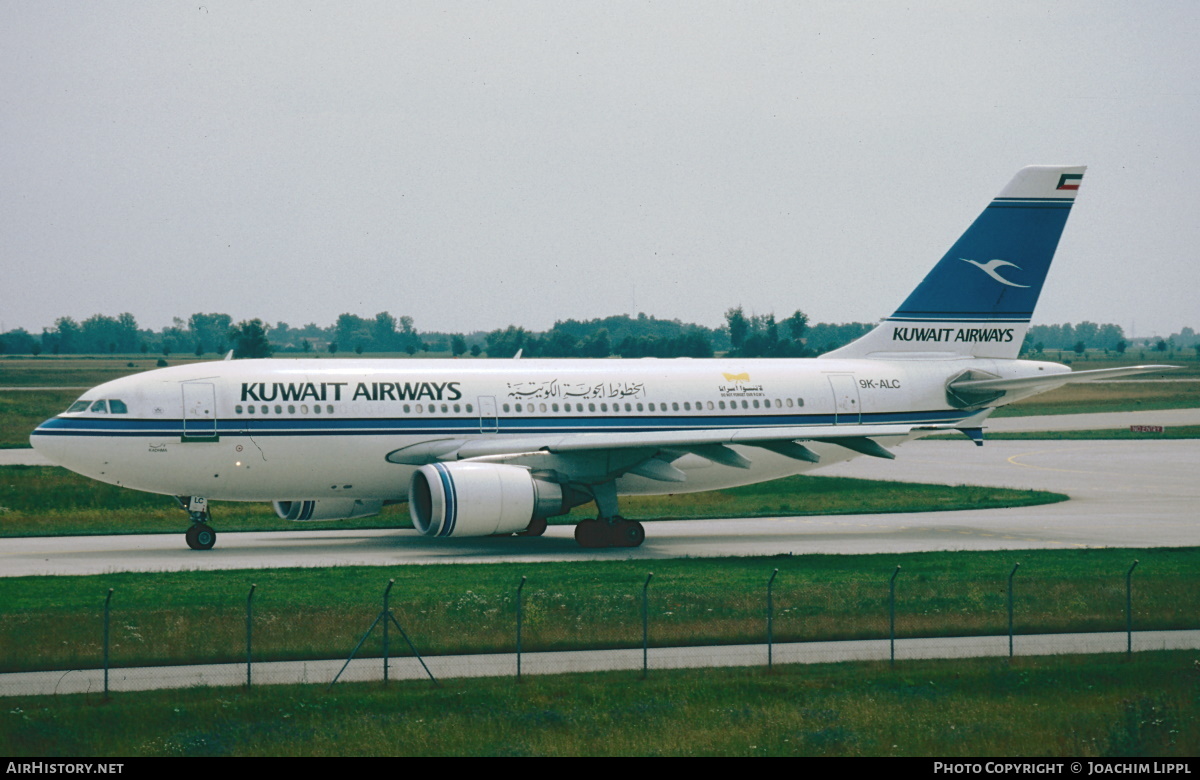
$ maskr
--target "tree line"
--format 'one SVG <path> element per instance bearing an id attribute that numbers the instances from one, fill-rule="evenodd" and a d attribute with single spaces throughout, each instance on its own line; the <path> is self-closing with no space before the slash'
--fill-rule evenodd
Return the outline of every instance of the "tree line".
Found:
<path id="1" fill-rule="evenodd" d="M 874 323 L 809 323 L 807 315 L 798 310 L 782 320 L 771 314 L 748 313 L 740 305 L 725 311 L 725 324 L 717 328 L 642 315 L 617 315 L 589 320 L 560 320 L 543 333 L 512 325 L 486 332 L 452 333 L 418 330 L 412 318 L 383 311 L 370 318 L 343 312 L 332 325 L 321 327 L 312 323 L 297 328 L 281 321 L 271 326 L 256 318 L 235 323 L 228 313 L 197 313 L 156 331 L 139 327 L 132 313 L 110 316 L 97 314 L 79 322 L 65 315 L 36 335 L 19 328 L 0 335 L 0 354 L 131 354 L 223 354 L 232 349 L 236 357 L 260 357 L 274 354 L 401 353 L 449 353 L 454 356 L 512 357 L 519 352 L 526 357 L 703 357 L 721 354 L 737 357 L 805 357 L 819 355 L 853 341 L 873 329 Z M 1032 355 L 1049 350 L 1100 350 L 1122 353 L 1133 344 L 1119 325 L 1084 322 L 1073 324 L 1031 326 L 1021 352 Z M 1200 336 L 1189 327 L 1163 341 L 1172 347 L 1189 348 L 1200 343 Z"/>

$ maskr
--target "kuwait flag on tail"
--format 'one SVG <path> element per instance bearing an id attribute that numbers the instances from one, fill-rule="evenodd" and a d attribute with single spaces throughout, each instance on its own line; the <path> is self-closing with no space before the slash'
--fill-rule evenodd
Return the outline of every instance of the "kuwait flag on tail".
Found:
<path id="1" fill-rule="evenodd" d="M 1060 177 L 1056 190 L 1078 190 L 1084 174 L 1063 173 Z"/>

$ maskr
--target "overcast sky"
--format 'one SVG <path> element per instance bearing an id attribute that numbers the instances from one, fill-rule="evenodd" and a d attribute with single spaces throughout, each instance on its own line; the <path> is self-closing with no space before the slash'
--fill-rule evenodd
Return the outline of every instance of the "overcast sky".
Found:
<path id="1" fill-rule="evenodd" d="M 814 322 L 871 321 L 889 315 L 1018 168 L 1029 163 L 1090 165 L 1034 322 L 1113 321 L 1140 336 L 1199 327 L 1200 3 L 1194 2 L 555 2 L 63 2 L 0 0 L 0 326 L 39 332 L 58 317 L 133 312 L 141 326 L 157 328 L 197 311 L 328 326 L 341 313 L 411 315 L 420 330 L 472 331 L 514 324 L 542 331 L 558 320 L 636 312 L 717 326 L 731 305 L 784 317 L 801 308 Z"/>

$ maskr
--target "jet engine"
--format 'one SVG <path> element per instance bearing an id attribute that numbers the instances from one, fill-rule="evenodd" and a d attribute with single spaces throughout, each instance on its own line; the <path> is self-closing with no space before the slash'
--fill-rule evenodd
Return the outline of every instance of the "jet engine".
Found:
<path id="1" fill-rule="evenodd" d="M 343 499 L 321 499 L 317 500 L 273 501 L 273 507 L 277 515 L 282 519 L 297 521 L 314 521 L 352 519 L 374 516 L 380 512 L 383 504 L 383 500 Z"/>
<path id="2" fill-rule="evenodd" d="M 410 483 L 409 505 L 414 527 L 424 535 L 438 537 L 463 536 L 479 536 L 520 532 L 529 528 L 532 522 L 569 511 L 562 486 L 534 476 L 527 469 L 517 466 L 487 463 L 456 462 L 427 464 L 414 473 Z"/>

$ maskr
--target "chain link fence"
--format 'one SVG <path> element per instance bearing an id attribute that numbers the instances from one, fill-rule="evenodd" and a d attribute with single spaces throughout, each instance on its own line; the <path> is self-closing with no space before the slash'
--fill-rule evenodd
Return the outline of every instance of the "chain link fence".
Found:
<path id="1" fill-rule="evenodd" d="M 280 604 L 269 589 L 247 584 L 244 591 L 203 607 L 179 604 L 159 593 L 144 595 L 132 587 L 107 592 L 88 605 L 27 608 L 8 613 L 0 640 L 0 695 L 88 692 L 194 684 L 248 685 L 300 681 L 332 684 L 339 680 L 498 676 L 622 669 L 648 674 L 654 669 L 678 666 L 763 665 L 860 659 L 895 660 L 954 655 L 1007 655 L 1046 652 L 1127 652 L 1179 642 L 1200 647 L 1200 594 L 1195 577 L 1137 572 L 1133 561 L 1128 569 L 1085 577 L 1044 575 L 1017 567 L 993 578 L 967 581 L 946 572 L 893 571 L 875 576 L 796 583 L 776 570 L 765 570 L 760 581 L 696 585 L 646 573 L 643 582 L 569 589 L 526 579 L 493 588 L 423 596 L 391 593 L 391 582 L 381 582 L 377 599 L 350 606 Z"/>

